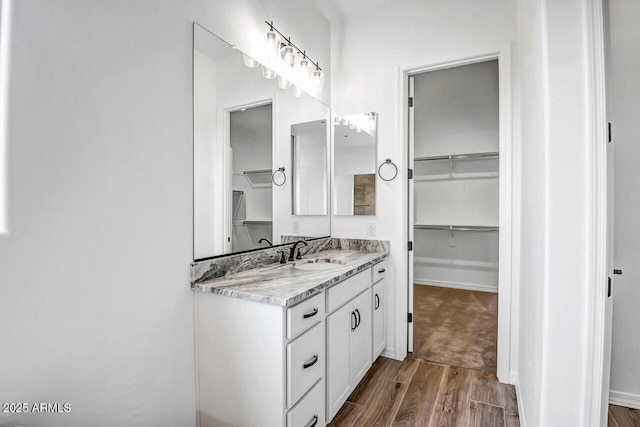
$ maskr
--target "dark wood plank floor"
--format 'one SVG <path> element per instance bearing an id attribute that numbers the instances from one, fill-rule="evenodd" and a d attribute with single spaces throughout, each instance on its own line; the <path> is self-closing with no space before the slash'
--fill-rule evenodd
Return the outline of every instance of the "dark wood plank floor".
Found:
<path id="1" fill-rule="evenodd" d="M 421 285 L 414 285 L 414 356 L 429 361 L 492 373 L 496 373 L 497 353 L 497 328 L 498 314 L 496 293 L 472 291 Z"/>
<path id="2" fill-rule="evenodd" d="M 627 408 L 625 407 L 614 405 L 609 405 L 609 427 L 640 427 L 640 410 Z"/>
<path id="3" fill-rule="evenodd" d="M 412 357 L 399 361 L 380 357 L 373 365 L 369 372 L 357 387 L 331 423 L 331 427 L 374 426 L 429 426 L 492 427 L 519 426 L 516 397 L 513 386 L 500 384 L 495 375 L 454 366 L 438 364 Z"/>

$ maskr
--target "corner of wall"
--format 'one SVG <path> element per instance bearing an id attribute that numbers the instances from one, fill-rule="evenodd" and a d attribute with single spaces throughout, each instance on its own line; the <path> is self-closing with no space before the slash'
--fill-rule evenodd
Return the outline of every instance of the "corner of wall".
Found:
<path id="1" fill-rule="evenodd" d="M 8 128 L 9 122 L 8 118 L 9 88 L 9 62 L 11 19 L 10 21 L 11 9 L 11 0 L 0 0 L 0 235 L 8 234 L 8 153 Z"/>

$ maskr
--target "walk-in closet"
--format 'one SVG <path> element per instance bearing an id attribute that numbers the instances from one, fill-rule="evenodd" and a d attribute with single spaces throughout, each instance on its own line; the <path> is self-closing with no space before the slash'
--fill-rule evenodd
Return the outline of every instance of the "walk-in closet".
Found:
<path id="1" fill-rule="evenodd" d="M 424 72 L 410 76 L 409 89 L 413 106 L 410 110 L 410 146 L 413 174 L 413 197 L 410 203 L 413 228 L 413 356 L 436 362 L 494 373 L 496 369 L 497 317 L 498 310 L 499 172 L 500 144 L 498 59 L 484 61 Z"/>

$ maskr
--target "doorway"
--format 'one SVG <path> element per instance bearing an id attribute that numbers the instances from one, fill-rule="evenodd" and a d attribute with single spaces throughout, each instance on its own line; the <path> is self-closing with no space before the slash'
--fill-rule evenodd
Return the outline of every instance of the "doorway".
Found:
<path id="1" fill-rule="evenodd" d="M 408 285 L 409 309 L 412 318 L 408 330 L 408 351 L 413 353 L 413 357 L 494 374 L 503 382 L 509 382 L 510 296 L 510 247 L 511 211 L 510 188 L 509 110 L 506 103 L 508 75 L 502 75 L 505 63 L 503 55 L 495 54 L 420 69 L 408 73 L 409 107 L 409 141 L 408 236 L 412 246 L 408 259 L 409 281 Z"/>

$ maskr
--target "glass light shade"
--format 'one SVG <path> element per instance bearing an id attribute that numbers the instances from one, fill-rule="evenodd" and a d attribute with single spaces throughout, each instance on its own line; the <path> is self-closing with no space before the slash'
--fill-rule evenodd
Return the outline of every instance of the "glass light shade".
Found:
<path id="1" fill-rule="evenodd" d="M 353 122 L 349 122 L 348 127 L 349 125 L 349 129 L 356 129 L 357 125 Z"/>
<path id="2" fill-rule="evenodd" d="M 280 51 L 280 57 L 282 61 L 283 67 L 284 68 L 290 67 L 289 68 L 293 67 L 295 60 L 295 53 L 294 48 L 290 45 L 283 45 Z"/>
<path id="3" fill-rule="evenodd" d="M 369 115 L 368 124 L 370 131 L 375 132 L 376 130 L 376 118 L 375 113 L 370 113 Z"/>
<path id="4" fill-rule="evenodd" d="M 280 37 L 274 30 L 270 30 L 265 33 L 265 57 L 268 62 L 273 61 L 277 58 L 279 52 L 278 52 L 280 44 Z"/>
<path id="5" fill-rule="evenodd" d="M 278 76 L 278 84 L 279 88 L 283 89 L 287 89 L 291 87 L 291 83 L 283 77 L 279 75 Z"/>
<path id="6" fill-rule="evenodd" d="M 306 58 L 303 54 L 300 53 L 296 56 L 295 71 L 298 81 L 305 83 L 308 81 L 311 69 L 311 64 L 308 58 Z"/>
<path id="7" fill-rule="evenodd" d="M 264 65 L 262 65 L 262 76 L 266 79 L 273 79 L 277 77 L 276 73 L 271 70 Z"/>
<path id="8" fill-rule="evenodd" d="M 315 92 L 318 93 L 322 92 L 324 81 L 324 74 L 321 70 L 317 69 L 316 69 L 312 71 L 311 76 L 311 84 Z"/>
<path id="9" fill-rule="evenodd" d="M 245 54 L 243 54 L 243 57 L 244 65 L 250 68 L 256 68 L 259 64 L 259 62 Z"/>
<path id="10" fill-rule="evenodd" d="M 363 130 L 359 127 L 357 127 L 356 130 L 357 133 L 361 133 L 362 131 Z"/>
<path id="11" fill-rule="evenodd" d="M 302 96 L 303 92 L 299 87 L 294 85 L 293 88 L 293 93 L 294 97 L 299 98 Z"/>

